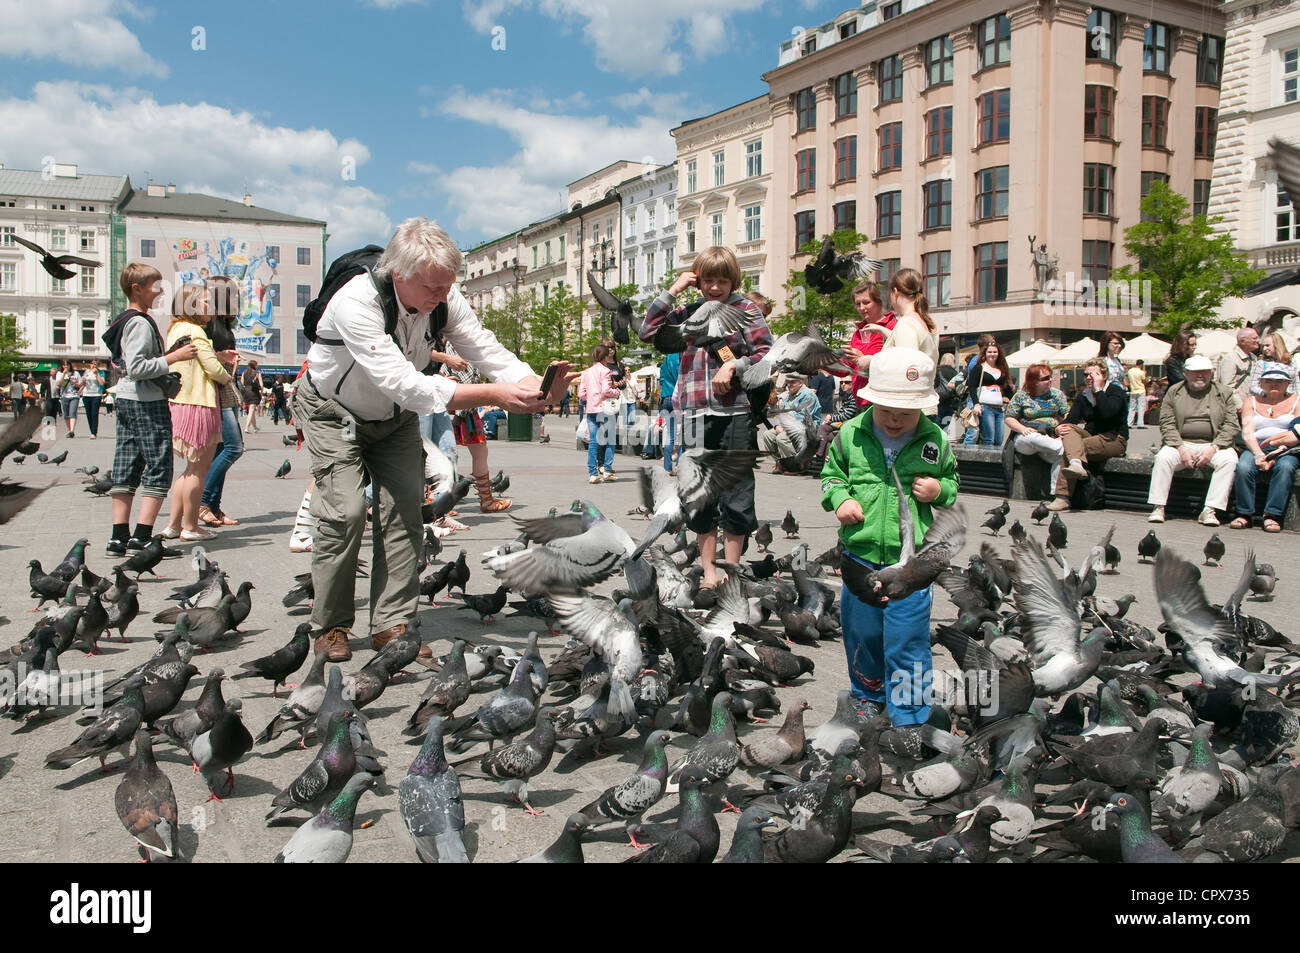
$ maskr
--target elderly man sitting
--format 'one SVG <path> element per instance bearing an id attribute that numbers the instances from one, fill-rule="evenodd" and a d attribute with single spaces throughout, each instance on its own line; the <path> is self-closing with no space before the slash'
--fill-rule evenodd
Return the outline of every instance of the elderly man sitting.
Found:
<path id="1" fill-rule="evenodd" d="M 1165 521 L 1165 507 L 1173 475 L 1178 470 L 1211 466 L 1213 471 L 1204 506 L 1198 518 L 1201 525 L 1219 526 L 1216 510 L 1226 510 L 1238 458 L 1232 444 L 1240 429 L 1232 392 L 1212 379 L 1215 367 L 1204 355 L 1194 355 L 1185 362 L 1185 380 L 1170 387 L 1163 400 L 1160 417 L 1162 444 L 1153 465 L 1148 501 L 1153 507 L 1147 521 L 1156 523 Z"/>
<path id="2" fill-rule="evenodd" d="M 779 412 L 793 414 L 804 427 L 809 440 L 818 427 L 820 404 L 815 392 L 807 386 L 805 376 L 795 373 L 786 374 L 785 383 L 786 390 L 779 403 Z M 798 452 L 790 434 L 780 424 L 761 435 L 761 446 L 764 451 L 772 453 L 776 459 L 772 472 L 777 474 L 785 472 L 780 461 L 796 457 Z"/>

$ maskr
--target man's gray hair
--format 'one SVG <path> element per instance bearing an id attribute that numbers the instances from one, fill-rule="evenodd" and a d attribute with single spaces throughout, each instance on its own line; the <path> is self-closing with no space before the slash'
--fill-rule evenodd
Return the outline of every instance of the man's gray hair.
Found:
<path id="1" fill-rule="evenodd" d="M 1236 335 L 1236 339 L 1238 343 L 1242 343 L 1249 338 L 1251 334 L 1258 334 L 1254 327 L 1247 325 L 1237 330 Z"/>
<path id="2" fill-rule="evenodd" d="M 381 277 L 394 275 L 408 280 L 432 266 L 453 272 L 453 276 L 459 272 L 462 261 L 461 253 L 447 233 L 433 221 L 423 218 L 412 218 L 400 223 L 373 271 Z"/>

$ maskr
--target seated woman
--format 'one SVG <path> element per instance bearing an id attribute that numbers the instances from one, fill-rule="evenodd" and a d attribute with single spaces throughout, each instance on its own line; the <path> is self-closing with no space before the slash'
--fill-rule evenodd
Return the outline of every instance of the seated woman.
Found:
<path id="1" fill-rule="evenodd" d="M 1269 448 L 1260 446 L 1269 437 L 1289 431 L 1300 414 L 1300 395 L 1287 397 L 1287 391 L 1291 383 L 1290 368 L 1280 363 L 1268 362 L 1257 379 L 1263 395 L 1247 397 L 1242 409 L 1242 437 L 1249 451 L 1240 456 L 1236 468 L 1234 484 L 1237 517 L 1228 525 L 1235 530 L 1251 526 L 1255 509 L 1257 472 L 1271 472 L 1262 523 L 1265 532 L 1276 533 L 1282 530 L 1282 520 L 1293 489 L 1294 478 L 1300 458 L 1291 453 L 1270 461 L 1265 458 Z"/>
<path id="2" fill-rule="evenodd" d="M 1022 381 L 1022 386 L 1012 397 L 1005 410 L 1005 427 L 1014 434 L 1014 452 L 1027 456 L 1038 455 L 1051 466 L 1050 485 L 1056 487 L 1063 460 L 1064 449 L 1062 441 L 1055 436 L 1056 429 L 1065 418 L 1069 410 L 1069 404 L 1063 392 L 1051 386 L 1051 371 L 1048 365 L 1040 363 L 1026 368 Z"/>
<path id="3" fill-rule="evenodd" d="M 1121 385 L 1108 381 L 1106 361 L 1096 356 L 1083 365 L 1086 384 L 1074 401 L 1064 423 L 1057 427 L 1056 434 L 1062 441 L 1066 463 L 1061 469 L 1055 488 L 1055 499 L 1047 506 L 1050 511 L 1065 511 L 1070 509 L 1070 500 L 1077 481 L 1088 477 L 1086 463 L 1125 455 L 1128 436 L 1128 395 Z"/>

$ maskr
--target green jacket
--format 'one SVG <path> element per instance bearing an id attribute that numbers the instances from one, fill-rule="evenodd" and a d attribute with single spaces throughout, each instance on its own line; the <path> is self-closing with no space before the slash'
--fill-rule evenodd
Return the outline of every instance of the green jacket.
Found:
<path id="1" fill-rule="evenodd" d="M 828 452 L 822 472 L 822 507 L 833 513 L 848 498 L 856 499 L 863 509 L 864 522 L 839 528 L 839 536 L 845 547 L 857 557 L 881 565 L 896 563 L 901 553 L 897 495 L 885 459 L 883 448 L 873 432 L 873 409 L 869 408 L 844 424 Z M 922 415 L 914 439 L 899 452 L 895 466 L 913 514 L 915 543 L 919 546 L 933 519 L 932 506 L 952 506 L 956 499 L 958 488 L 956 461 L 941 428 Z M 917 476 L 929 476 L 939 479 L 941 490 L 933 504 L 920 503 L 911 497 L 910 484 Z"/>

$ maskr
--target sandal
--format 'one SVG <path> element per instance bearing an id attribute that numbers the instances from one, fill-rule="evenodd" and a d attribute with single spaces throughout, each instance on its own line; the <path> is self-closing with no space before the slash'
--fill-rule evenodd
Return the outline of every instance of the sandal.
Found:
<path id="1" fill-rule="evenodd" d="M 215 514 L 220 521 L 220 525 L 227 526 L 235 526 L 240 525 L 239 521 L 229 516 L 223 512 L 219 511 Z"/>
<path id="2" fill-rule="evenodd" d="M 1271 517 L 1265 517 L 1263 521 L 1263 528 L 1266 533 L 1278 533 L 1282 531 L 1282 526 L 1279 521 Z"/>
<path id="3" fill-rule="evenodd" d="M 506 499 L 494 498 L 491 488 L 491 480 L 488 474 L 474 475 L 477 492 L 480 498 L 480 512 L 485 513 L 501 512 L 511 507 L 513 501 Z"/>
<path id="4" fill-rule="evenodd" d="M 208 526 L 218 526 L 222 525 L 222 520 L 215 515 L 207 506 L 199 508 L 198 521 Z"/>
<path id="5" fill-rule="evenodd" d="M 1229 528 L 1234 529 L 1240 529 L 1249 528 L 1251 525 L 1251 518 L 1240 516 L 1229 522 Z"/>

